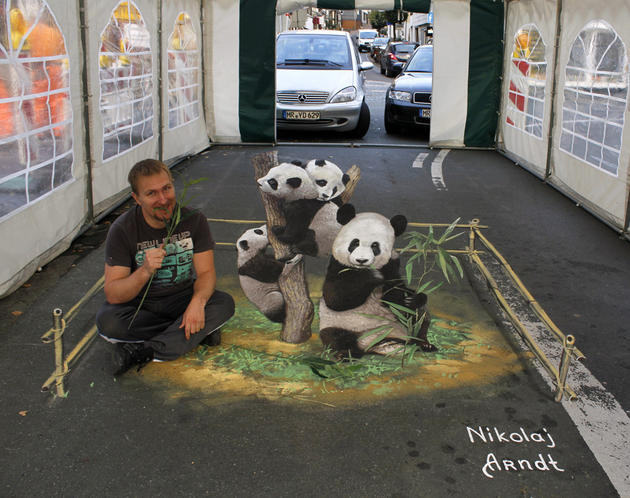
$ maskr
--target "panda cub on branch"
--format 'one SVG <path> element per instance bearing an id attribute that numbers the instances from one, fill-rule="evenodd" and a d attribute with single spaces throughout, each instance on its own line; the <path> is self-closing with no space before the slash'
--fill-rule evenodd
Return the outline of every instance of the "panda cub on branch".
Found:
<path id="1" fill-rule="evenodd" d="M 326 256 L 330 254 L 334 238 L 341 227 L 336 219 L 338 207 L 337 201 L 331 202 L 321 199 L 328 198 L 343 191 L 342 186 L 345 188 L 343 173 L 339 170 L 340 175 L 329 173 L 338 166 L 326 161 L 320 166 L 313 164 L 311 169 L 317 169 L 318 176 L 314 179 L 299 160 L 291 163 L 283 163 L 270 169 L 266 175 L 258 180 L 259 187 L 264 192 L 280 200 L 286 222 L 286 226 L 274 226 L 270 228 L 279 241 L 291 246 L 296 253 L 312 256 Z M 336 178 L 335 182 L 330 180 Z"/>
<path id="2" fill-rule="evenodd" d="M 318 191 L 318 200 L 323 201 L 329 201 L 334 199 L 344 192 L 346 186 L 350 179 L 348 175 L 343 173 L 341 169 L 335 164 L 324 159 L 313 159 L 307 163 L 305 168 L 310 177 L 314 180 Z"/>
<path id="3" fill-rule="evenodd" d="M 265 252 L 269 244 L 266 225 L 262 226 L 245 231 L 237 241 L 236 245 L 238 253 L 237 263 L 240 285 L 246 297 L 270 320 L 274 322 L 283 323 L 285 316 L 285 301 L 278 284 L 280 276 L 291 269 L 293 264 L 301 258 L 291 260 L 286 265 Z"/>
<path id="4" fill-rule="evenodd" d="M 405 286 L 400 275 L 400 261 L 394 247 L 395 238 L 406 230 L 407 220 L 403 215 L 397 215 L 389 220 L 380 214 L 367 212 L 356 214 L 352 204 L 346 204 L 338 210 L 338 221 L 343 225 L 334 242 L 319 307 L 320 337 L 323 344 L 331 348 L 339 358 L 359 358 L 366 353 L 387 354 L 399 352 L 405 343 L 417 344 L 423 351 L 436 351 L 435 347 L 426 339 L 431 318 L 425 308 L 427 297 L 424 293 L 417 294 Z M 399 323 L 384 301 L 395 303 L 418 312 L 418 317 L 423 321 L 417 338 L 409 338 L 408 333 Z M 391 326 L 391 331 L 374 345 L 369 346 Z M 373 334 L 367 333 L 377 329 Z"/>

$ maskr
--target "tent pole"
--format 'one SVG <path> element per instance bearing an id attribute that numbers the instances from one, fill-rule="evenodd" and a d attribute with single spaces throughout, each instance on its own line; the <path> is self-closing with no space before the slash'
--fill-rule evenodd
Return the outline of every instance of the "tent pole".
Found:
<path id="1" fill-rule="evenodd" d="M 163 162 L 163 136 L 164 132 L 163 113 L 164 101 L 162 92 L 163 90 L 163 80 L 162 76 L 163 66 L 163 57 L 162 34 L 163 30 L 162 23 L 162 7 L 163 1 L 158 1 L 158 16 L 157 23 L 158 29 L 157 36 L 158 40 L 157 44 L 159 57 L 158 58 L 158 82 L 157 87 L 159 108 L 158 109 L 158 159 Z"/>
<path id="2" fill-rule="evenodd" d="M 92 156 L 92 139 L 90 121 L 90 102 L 89 79 L 88 73 L 89 67 L 87 60 L 88 49 L 87 44 L 87 34 L 88 26 L 86 25 L 85 0 L 79 0 L 80 37 L 82 48 L 83 60 L 81 97 L 82 101 L 84 126 L 85 133 L 84 148 L 86 168 L 86 189 L 87 211 L 86 215 L 88 224 L 93 223 L 94 214 L 93 195 L 93 184 L 92 169 L 94 164 L 94 160 Z"/>
<path id="3" fill-rule="evenodd" d="M 555 117 L 555 106 L 557 91 L 557 73 L 559 69 L 558 58 L 560 38 L 561 28 L 562 0 L 557 0 L 556 15 L 556 29 L 554 47 L 554 65 L 552 73 L 550 105 L 550 118 L 547 148 L 547 152 L 545 174 L 545 182 L 551 175 L 552 157 L 552 153 L 554 142 L 553 137 L 555 126 L 554 127 Z"/>

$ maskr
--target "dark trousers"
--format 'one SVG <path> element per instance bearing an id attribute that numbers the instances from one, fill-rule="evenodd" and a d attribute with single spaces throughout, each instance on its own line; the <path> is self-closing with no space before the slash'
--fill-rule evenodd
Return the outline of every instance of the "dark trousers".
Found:
<path id="1" fill-rule="evenodd" d="M 186 339 L 184 329 L 180 327 L 183 315 L 193 294 L 192 288 L 180 293 L 152 300 L 146 299 L 130 327 L 129 325 L 140 301 L 139 297 L 127 303 L 119 304 L 104 303 L 97 313 L 96 322 L 100 335 L 111 342 L 132 342 L 143 343 L 154 350 L 156 360 L 174 360 L 198 346 L 201 341 L 224 324 L 234 313 L 234 301 L 229 294 L 216 289 L 205 307 L 205 325 L 203 329 Z"/>

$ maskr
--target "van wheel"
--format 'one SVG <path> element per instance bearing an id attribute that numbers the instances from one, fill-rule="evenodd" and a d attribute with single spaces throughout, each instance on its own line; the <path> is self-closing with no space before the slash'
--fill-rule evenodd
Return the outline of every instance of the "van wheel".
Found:
<path id="1" fill-rule="evenodd" d="M 363 137 L 367 132 L 369 128 L 370 122 L 370 113 L 368 105 L 364 101 L 362 104 L 360 113 L 359 120 L 357 127 L 350 133 L 350 137 L 358 139 Z"/>

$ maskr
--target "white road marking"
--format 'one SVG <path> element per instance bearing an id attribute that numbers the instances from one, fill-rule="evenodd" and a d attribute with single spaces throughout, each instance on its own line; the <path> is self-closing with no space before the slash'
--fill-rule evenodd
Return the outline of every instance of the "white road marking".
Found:
<path id="1" fill-rule="evenodd" d="M 593 375 L 582 362 L 572 359 L 566 383 L 574 389 L 578 397 L 574 402 L 564 396 L 561 402 L 565 410 L 576 426 L 581 436 L 605 472 L 621 497 L 630 497 L 630 464 L 628 460 L 628 449 L 630 445 L 630 419 L 619 403 Z M 501 292 L 531 336 L 552 364 L 559 365 L 563 347 L 558 341 L 550 339 L 551 332 L 536 316 L 531 314 L 528 306 L 523 304 L 519 292 Z M 552 391 L 556 390 L 556 382 L 538 360 L 532 362 Z M 511 289 L 511 281 L 502 271 L 491 270 L 500 289 Z M 514 331 L 516 341 L 522 349 L 528 350 L 520 335 Z M 510 323 L 506 317 L 506 324 Z"/>
<path id="2" fill-rule="evenodd" d="M 422 152 L 417 155 L 412 164 L 412 168 L 422 168 L 423 166 L 424 161 L 429 154 L 429 152 Z"/>
<path id="3" fill-rule="evenodd" d="M 431 171 L 432 179 L 433 183 L 437 190 L 447 190 L 443 177 L 442 164 L 446 156 L 450 151 L 450 149 L 442 149 L 438 154 L 433 161 L 431 165 Z"/>

